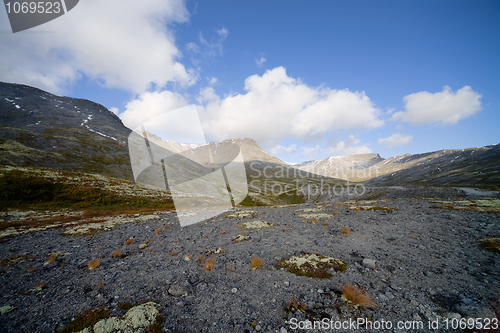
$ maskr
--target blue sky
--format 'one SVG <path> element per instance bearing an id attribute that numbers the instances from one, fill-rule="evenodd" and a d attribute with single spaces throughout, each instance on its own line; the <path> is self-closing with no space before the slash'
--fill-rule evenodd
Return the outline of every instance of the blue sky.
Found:
<path id="1" fill-rule="evenodd" d="M 4 12 L 0 13 L 1 30 L 0 41 L 10 49 L 1 49 L 0 80 L 33 85 L 54 93 L 92 100 L 114 110 L 130 128 L 162 112 L 191 104 L 197 104 L 207 140 L 218 140 L 246 136 L 254 139 L 267 151 L 288 162 L 295 162 L 353 153 L 379 153 L 383 158 L 410 153 L 483 146 L 500 142 L 500 1 L 185 1 L 110 1 L 104 6 L 98 0 L 87 0 L 60 18 L 24 33 L 8 34 L 8 23 Z"/>

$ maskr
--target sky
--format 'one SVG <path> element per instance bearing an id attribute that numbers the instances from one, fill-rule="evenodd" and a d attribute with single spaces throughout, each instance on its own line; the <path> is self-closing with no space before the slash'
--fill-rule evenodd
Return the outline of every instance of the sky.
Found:
<path id="1" fill-rule="evenodd" d="M 201 1 L 153 0 L 84 0 L 63 16 L 35 28 L 13 34 L 5 10 L 0 9 L 0 81 L 32 85 L 55 94 L 91 100 L 101 104 L 117 114 L 128 127 L 133 129 L 163 113 L 189 105 L 196 105 L 206 141 L 211 141 L 247 137 L 254 139 L 263 149 L 285 161 L 294 163 L 340 155 L 378 153 L 384 158 L 447 149 L 462 149 L 500 143 L 500 1 L 473 0 L 469 1 L 383 0 L 362 1 L 206 0 Z"/>

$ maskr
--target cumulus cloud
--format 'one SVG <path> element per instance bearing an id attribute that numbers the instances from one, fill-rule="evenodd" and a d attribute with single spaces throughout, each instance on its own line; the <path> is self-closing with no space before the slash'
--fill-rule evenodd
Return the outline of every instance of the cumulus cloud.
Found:
<path id="1" fill-rule="evenodd" d="M 304 147 L 302 153 L 309 158 L 312 158 L 315 154 L 319 153 L 321 149 L 319 145 L 314 146 L 316 147 Z"/>
<path id="2" fill-rule="evenodd" d="M 193 71 L 185 68 L 179 61 L 181 54 L 174 44 L 174 37 L 170 30 L 171 24 L 187 22 L 189 15 L 182 0 L 165 1 L 161 0 L 140 1 L 132 0 L 82 1 L 71 11 L 57 19 L 23 33 L 0 35 L 0 59 L 0 74 L 2 80 L 32 85 L 57 93 L 63 93 L 65 85 L 78 79 L 83 74 L 105 86 L 129 90 L 138 93 L 144 92 L 152 83 L 161 87 L 169 83 L 184 85 L 193 84 L 197 78 Z M 2 10 L 0 14 L 0 21 L 7 22 L 6 12 Z M 50 31 L 54 33 L 40 34 L 35 31 Z"/>
<path id="3" fill-rule="evenodd" d="M 413 136 L 409 135 L 403 135 L 399 133 L 395 133 L 390 136 L 391 137 L 385 138 L 379 138 L 377 142 L 377 143 L 381 145 L 385 145 L 390 148 L 395 147 L 393 146 L 405 145 L 411 142 L 413 138 Z"/>
<path id="4" fill-rule="evenodd" d="M 397 112 L 393 114 L 392 119 L 406 121 L 413 125 L 419 125 L 438 122 L 447 125 L 454 125 L 460 120 L 467 118 L 482 110 L 481 101 L 482 95 L 472 90 L 471 86 L 465 86 L 455 92 L 448 86 L 444 86 L 442 92 L 432 93 L 425 91 L 411 94 L 404 97 L 405 107 L 406 111 Z"/>
<path id="5" fill-rule="evenodd" d="M 255 59 L 255 60 L 257 67 L 261 68 L 266 61 L 266 57 L 265 59 L 263 56 L 259 59 Z"/>
<path id="6" fill-rule="evenodd" d="M 245 81 L 245 87 L 246 93 L 231 95 L 221 98 L 209 87 L 201 90 L 198 100 L 205 105 L 201 113 L 205 132 L 210 140 L 219 140 L 240 137 L 249 137 L 255 139 L 265 148 L 269 149 L 280 143 L 286 138 L 293 138 L 305 141 L 314 141 L 322 138 L 327 131 L 338 129 L 376 128 L 384 123 L 379 117 L 380 111 L 363 92 L 352 92 L 346 89 L 338 90 L 321 87 L 311 87 L 299 80 L 288 76 L 284 67 L 278 67 L 267 71 L 262 76 L 256 75 L 248 77 Z"/>
<path id="7" fill-rule="evenodd" d="M 284 153 L 291 154 L 296 152 L 297 145 L 295 144 L 291 144 L 290 146 L 286 147 L 281 145 L 277 145 L 270 150 L 271 154 L 275 155 L 280 153 Z"/>
<path id="8" fill-rule="evenodd" d="M 119 114 L 119 116 L 127 127 L 133 129 L 139 126 L 143 123 L 166 112 L 175 110 L 184 106 L 188 105 L 187 100 L 181 95 L 177 93 L 168 91 L 164 91 L 160 92 L 147 92 L 142 94 L 138 98 L 127 103 L 125 111 Z"/>
<path id="9" fill-rule="evenodd" d="M 340 141 L 332 145 L 326 149 L 326 153 L 332 155 L 346 155 L 363 154 L 372 153 L 372 150 L 368 146 L 368 144 L 359 145 L 361 141 L 354 136 L 355 135 L 350 135 L 347 140 Z"/>
<path id="10" fill-rule="evenodd" d="M 117 115 L 119 114 L 119 109 L 115 107 L 111 107 L 109 110 L 113 113 Z"/>

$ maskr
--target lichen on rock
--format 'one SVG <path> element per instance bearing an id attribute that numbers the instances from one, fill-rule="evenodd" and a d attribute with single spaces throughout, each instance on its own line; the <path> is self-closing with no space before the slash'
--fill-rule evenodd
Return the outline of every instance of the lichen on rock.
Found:
<path id="1" fill-rule="evenodd" d="M 142 333 L 146 331 L 146 329 L 155 323 L 158 315 L 160 314 L 156 307 L 158 305 L 154 302 L 149 302 L 133 307 L 127 311 L 123 318 L 115 317 L 100 320 L 92 327 L 88 327 L 78 333 Z"/>
<path id="2" fill-rule="evenodd" d="M 264 221 L 260 220 L 257 220 L 253 221 L 242 223 L 235 226 L 240 229 L 251 230 L 264 229 L 268 229 L 272 227 L 273 225 L 274 224 Z"/>
<path id="3" fill-rule="evenodd" d="M 304 254 L 299 256 L 291 256 L 290 258 L 281 260 L 278 267 L 285 268 L 290 272 L 300 276 L 305 276 L 317 278 L 328 278 L 332 277 L 334 271 L 339 271 L 344 272 L 348 266 L 344 261 L 330 257 L 324 256 L 320 254 Z"/>

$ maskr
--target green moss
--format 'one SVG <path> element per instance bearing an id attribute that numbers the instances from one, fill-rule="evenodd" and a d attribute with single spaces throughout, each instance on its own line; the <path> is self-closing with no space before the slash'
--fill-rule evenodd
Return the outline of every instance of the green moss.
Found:
<path id="1" fill-rule="evenodd" d="M 481 239 L 481 243 L 479 246 L 485 249 L 493 251 L 500 254 L 500 237 L 489 237 L 491 238 L 487 238 Z"/>
<path id="2" fill-rule="evenodd" d="M 232 214 L 226 216 L 226 218 L 236 218 L 243 219 L 248 217 L 252 217 L 252 218 L 257 216 L 257 212 L 255 211 L 239 211 L 241 212 L 236 212 Z"/>
<path id="3" fill-rule="evenodd" d="M 345 272 L 347 268 L 347 263 L 341 260 L 317 254 L 304 254 L 300 256 L 293 256 L 289 258 L 283 259 L 278 263 L 278 268 L 284 268 L 288 271 L 299 276 L 304 276 L 322 279 L 327 279 L 333 276 L 332 270 L 335 271 Z"/>
<path id="4" fill-rule="evenodd" d="M 453 210 L 472 210 L 482 212 L 495 213 L 500 214 L 500 200 L 491 198 L 482 198 L 474 200 L 468 201 L 469 200 L 455 201 L 437 201 L 439 200 L 430 201 L 430 203 L 435 204 L 439 204 L 439 206 L 433 206 L 430 208 Z"/>
<path id="5" fill-rule="evenodd" d="M 107 307 L 102 307 L 100 308 L 87 310 L 82 313 L 77 315 L 74 321 L 73 321 L 61 330 L 60 329 L 59 333 L 69 333 L 78 332 L 86 328 L 94 326 L 99 320 L 105 319 L 109 317 L 111 310 Z"/>
<path id="6" fill-rule="evenodd" d="M 322 213 L 311 213 L 307 214 L 301 214 L 297 216 L 303 219 L 326 219 L 333 218 L 334 216 L 330 214 Z"/>
<path id="7" fill-rule="evenodd" d="M 257 221 L 252 221 L 243 223 L 236 225 L 236 228 L 246 230 L 266 229 L 272 228 L 273 224 L 265 221 L 255 220 Z"/>
<path id="8" fill-rule="evenodd" d="M 373 211 L 382 211 L 391 212 L 398 211 L 398 209 L 396 208 L 390 207 L 372 206 L 352 206 L 348 208 L 352 210 L 356 210 Z"/>
<path id="9" fill-rule="evenodd" d="M 130 303 L 119 303 L 114 307 L 127 311 L 133 307 L 134 305 Z"/>
<path id="10" fill-rule="evenodd" d="M 12 170 L 3 173 L 0 177 L 0 202 L 2 202 L 2 209 L 9 208 L 32 209 L 70 208 L 75 209 L 83 209 L 87 208 L 108 210 L 113 209 L 132 209 L 136 208 L 147 209 L 173 209 L 174 205 L 171 197 L 159 197 L 155 198 L 138 195 L 124 195 L 101 188 L 98 183 L 66 183 L 60 180 L 56 180 L 36 174 L 18 170 Z"/>
<path id="11" fill-rule="evenodd" d="M 155 322 L 145 330 L 145 333 L 164 333 L 165 331 L 165 329 L 162 324 L 165 320 L 165 319 L 164 315 L 160 314 L 158 315 L 157 316 Z"/>
<path id="12" fill-rule="evenodd" d="M 0 259 L 0 267 L 8 266 L 12 266 L 17 264 L 22 261 L 27 260 L 35 259 L 39 258 L 37 256 L 26 254 L 22 254 L 24 255 L 15 255 Z"/>

